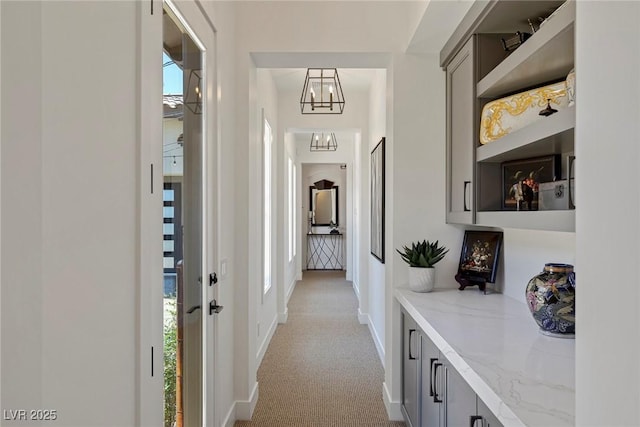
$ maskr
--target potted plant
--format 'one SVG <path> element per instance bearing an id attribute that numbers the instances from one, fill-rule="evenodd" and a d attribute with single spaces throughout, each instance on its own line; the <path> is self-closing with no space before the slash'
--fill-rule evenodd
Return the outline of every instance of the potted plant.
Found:
<path id="1" fill-rule="evenodd" d="M 409 266 L 409 285 L 412 290 L 418 292 L 429 292 L 434 289 L 435 275 L 435 270 L 434 265 L 444 258 L 448 250 L 444 246 L 439 246 L 438 241 L 432 243 L 425 240 L 422 242 L 411 243 L 411 247 L 403 246 L 403 253 L 399 249 L 395 249 Z"/>

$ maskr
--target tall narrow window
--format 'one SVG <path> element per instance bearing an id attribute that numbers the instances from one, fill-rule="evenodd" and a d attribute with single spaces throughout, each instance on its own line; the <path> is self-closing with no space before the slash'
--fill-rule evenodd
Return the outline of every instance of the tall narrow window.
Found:
<path id="1" fill-rule="evenodd" d="M 296 210 L 297 202 L 297 196 L 296 179 L 297 175 L 296 170 L 296 166 L 297 165 L 293 164 L 293 168 L 292 177 L 293 181 L 292 187 L 293 191 L 293 220 L 292 231 L 293 253 L 294 258 L 297 254 L 296 250 L 297 222 L 297 208 Z"/>
<path id="2" fill-rule="evenodd" d="M 272 145 L 272 130 L 266 118 L 264 118 L 263 138 L 264 156 L 263 154 L 264 163 L 263 168 L 264 174 L 263 178 L 264 184 L 263 218 L 264 218 L 263 226 L 264 232 L 263 241 L 264 267 L 264 275 L 263 290 L 265 294 L 271 287 L 271 225 L 272 221 L 271 216 L 271 199 L 272 195 L 271 186 L 271 174 L 272 169 L 271 165 L 272 155 L 271 149 Z"/>
<path id="3" fill-rule="evenodd" d="M 294 227 L 294 188 L 293 165 L 293 161 L 289 156 L 288 161 L 288 215 L 289 253 L 289 262 L 293 261 L 294 251 Z"/>

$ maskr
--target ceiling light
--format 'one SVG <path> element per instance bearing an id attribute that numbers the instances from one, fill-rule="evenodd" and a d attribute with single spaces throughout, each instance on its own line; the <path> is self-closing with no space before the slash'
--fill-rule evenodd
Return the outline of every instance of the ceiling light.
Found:
<path id="1" fill-rule="evenodd" d="M 312 133 L 310 145 L 310 152 L 319 151 L 337 151 L 337 140 L 334 133 L 332 132 L 327 134 L 321 133 Z"/>
<path id="2" fill-rule="evenodd" d="M 300 102 L 302 114 L 342 114 L 343 112 L 345 103 L 342 89 L 336 68 L 308 68 L 306 75 Z"/>

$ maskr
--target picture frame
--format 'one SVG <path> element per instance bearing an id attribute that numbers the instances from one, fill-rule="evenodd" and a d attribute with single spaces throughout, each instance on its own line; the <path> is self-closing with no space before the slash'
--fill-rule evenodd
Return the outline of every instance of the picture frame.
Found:
<path id="1" fill-rule="evenodd" d="M 559 177 L 559 155 L 550 155 L 548 156 L 522 159 L 513 161 L 503 162 L 501 166 L 502 172 L 502 210 L 514 210 L 518 211 L 523 210 L 527 211 L 538 210 L 538 205 L 539 183 L 554 181 Z"/>
<path id="2" fill-rule="evenodd" d="M 370 211 L 371 219 L 370 223 L 371 229 L 371 240 L 370 244 L 371 250 L 371 254 L 382 263 L 385 263 L 384 252 L 385 228 L 385 139 L 383 136 L 371 152 L 371 166 L 370 193 L 371 207 Z"/>
<path id="3" fill-rule="evenodd" d="M 455 279 L 460 283 L 460 290 L 462 290 L 467 286 L 478 285 L 481 290 L 485 290 L 485 283 L 495 283 L 495 281 L 503 238 L 503 232 L 499 231 L 471 230 L 465 230 L 458 269 Z"/>

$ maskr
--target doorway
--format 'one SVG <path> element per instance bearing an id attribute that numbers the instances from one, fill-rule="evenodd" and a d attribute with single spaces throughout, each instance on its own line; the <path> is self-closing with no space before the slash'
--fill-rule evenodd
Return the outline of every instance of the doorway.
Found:
<path id="1" fill-rule="evenodd" d="M 183 427 L 213 425 L 213 372 L 211 358 L 215 336 L 210 317 L 217 312 L 209 309 L 214 281 L 209 282 L 211 258 L 211 226 L 215 218 L 208 208 L 209 172 L 208 146 L 211 142 L 207 121 L 207 50 L 201 39 L 213 39 L 212 28 L 198 25 L 198 36 L 178 8 L 166 0 L 162 9 L 163 81 L 162 153 L 163 239 L 162 291 L 163 297 L 163 382 L 164 388 L 163 423 L 165 427 Z"/>

